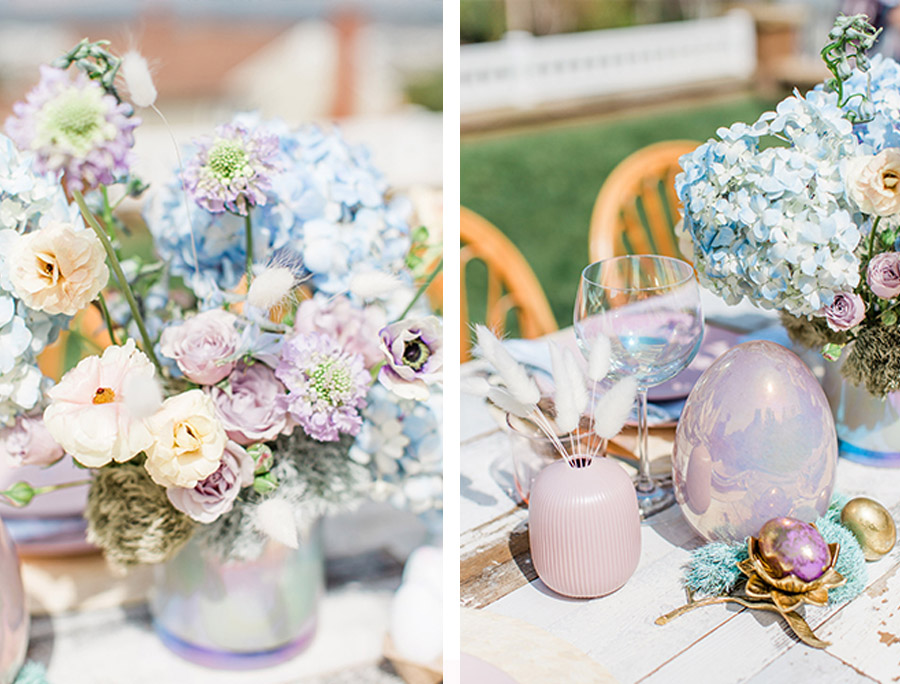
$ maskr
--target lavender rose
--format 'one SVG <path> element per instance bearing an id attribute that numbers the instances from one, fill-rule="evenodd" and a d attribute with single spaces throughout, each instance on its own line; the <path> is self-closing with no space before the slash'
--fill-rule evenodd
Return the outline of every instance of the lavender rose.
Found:
<path id="1" fill-rule="evenodd" d="M 192 488 L 170 487 L 165 491 L 173 506 L 198 522 L 205 524 L 212 523 L 222 515 L 230 511 L 241 489 L 253 483 L 255 466 L 253 459 L 241 446 L 230 440 L 226 445 L 219 468 Z"/>
<path id="2" fill-rule="evenodd" d="M 900 294 L 900 252 L 886 252 L 877 255 L 868 263 L 866 278 L 868 284 L 874 294 L 882 299 L 892 299 Z"/>
<path id="3" fill-rule="evenodd" d="M 853 293 L 837 293 L 831 305 L 824 308 L 823 312 L 827 320 L 828 326 L 835 331 L 843 331 L 852 328 L 860 323 L 865 318 L 866 307 L 861 297 Z"/>
<path id="4" fill-rule="evenodd" d="M 424 401 L 430 397 L 428 385 L 438 382 L 442 379 L 442 327 L 438 318 L 431 316 L 423 319 L 407 319 L 387 326 L 380 333 L 382 350 L 386 358 L 386 362 L 379 372 L 378 379 L 386 388 L 402 398 Z"/>
<path id="5" fill-rule="evenodd" d="M 3 429 L 0 433 L 0 455 L 4 455 L 16 466 L 30 465 L 35 466 L 49 466 L 64 456 L 64 450 L 53 438 L 44 424 L 42 417 L 38 414 L 34 416 L 19 416 L 13 426 Z"/>
<path id="6" fill-rule="evenodd" d="M 248 366 L 240 362 L 229 377 L 230 388 L 226 389 L 212 386 L 209 390 L 217 409 L 217 414 L 223 425 L 230 440 L 246 446 L 254 443 L 273 440 L 277 435 L 285 430 L 287 423 L 287 415 L 279 398 L 286 394 L 285 386 L 277 379 L 274 371 L 263 363 L 256 363 Z"/>
<path id="7" fill-rule="evenodd" d="M 203 385 L 213 385 L 228 376 L 234 368 L 234 362 L 221 363 L 223 359 L 233 356 L 237 350 L 240 338 L 235 326 L 237 318 L 232 314 L 218 308 L 200 313 L 180 325 L 167 328 L 163 331 L 160 341 L 160 350 L 163 355 L 175 360 L 179 368 L 190 381 Z"/>

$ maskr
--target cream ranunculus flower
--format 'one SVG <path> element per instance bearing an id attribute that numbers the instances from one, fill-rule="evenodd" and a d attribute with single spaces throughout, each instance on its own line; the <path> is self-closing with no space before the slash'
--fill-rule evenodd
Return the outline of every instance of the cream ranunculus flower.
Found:
<path id="1" fill-rule="evenodd" d="M 19 237 L 15 242 L 8 260 L 11 265 L 10 278 L 16 294 L 27 306 L 52 314 L 73 315 L 93 301 L 108 281 L 109 272 L 105 262 L 105 252 L 98 238 L 90 230 L 76 230 L 70 223 L 52 222 L 42 228 Z"/>
<path id="2" fill-rule="evenodd" d="M 848 161 L 845 173 L 847 190 L 850 197 L 863 213 L 884 217 L 900 213 L 900 148 L 888 148 L 874 156 L 855 157 Z"/>
<path id="3" fill-rule="evenodd" d="M 159 410 L 147 419 L 147 425 L 155 439 L 154 443 L 147 451 L 146 469 L 154 481 L 164 487 L 193 487 L 218 469 L 226 444 L 226 433 L 220 421 L 216 418 L 214 401 L 204 392 L 196 388 L 168 398 Z"/>
<path id="4" fill-rule="evenodd" d="M 59 383 L 46 393 L 51 402 L 43 413 L 44 424 L 53 438 L 69 454 L 85 467 L 98 468 L 112 461 L 125 462 L 152 444 L 153 438 L 140 417 L 131 409 L 129 395 L 146 391 L 146 387 L 155 383 L 155 368 L 146 355 L 137 349 L 133 340 L 128 340 L 125 345 L 108 347 L 101 356 L 91 356 L 84 359 L 64 376 Z"/>

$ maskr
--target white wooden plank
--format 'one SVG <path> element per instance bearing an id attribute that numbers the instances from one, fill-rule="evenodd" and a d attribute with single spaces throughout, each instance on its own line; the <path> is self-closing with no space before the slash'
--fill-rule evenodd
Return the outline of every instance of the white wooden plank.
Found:
<path id="1" fill-rule="evenodd" d="M 833 642 L 827 651 L 878 681 L 891 682 L 900 681 L 900 565 L 896 564 L 861 596 L 852 602 L 823 625 L 819 632 L 821 638 Z M 896 562 L 897 554 L 892 554 Z"/>
<path id="2" fill-rule="evenodd" d="M 514 592 L 488 607 L 490 611 L 526 620 L 570 642 L 604 665 L 622 682 L 632 681 L 660 665 L 695 641 L 697 636 L 711 630 L 730 616 L 713 612 L 688 614 L 665 629 L 653 624 L 655 618 L 685 600 L 680 583 L 680 568 L 689 558 L 689 548 L 700 542 L 680 518 L 671 513 L 672 520 L 660 526 L 678 545 L 673 545 L 652 526 L 644 526 L 642 556 L 637 571 L 625 586 L 609 596 L 589 601 L 566 599 L 555 594 L 538 581 Z M 645 648 L 648 643 L 654 644 L 652 649 Z"/>
<path id="3" fill-rule="evenodd" d="M 491 472 L 491 465 L 498 460 L 510 462 L 511 458 L 509 441 L 505 433 L 498 432 L 461 447 L 460 452 L 460 495 L 461 499 L 460 514 L 460 529 L 464 531 L 473 529 L 505 513 L 517 505 L 510 492 L 504 489 Z"/>
<path id="4" fill-rule="evenodd" d="M 795 647 L 768 665 L 762 670 L 745 681 L 749 684 L 772 684 L 778 682 L 800 682 L 813 681 L 817 684 L 870 684 L 877 681 L 863 674 L 825 651 L 815 649 Z"/>
<path id="5" fill-rule="evenodd" d="M 689 613 L 662 627 L 652 622 L 661 614 L 683 603 L 684 595 L 680 583 L 681 567 L 688 559 L 690 549 L 701 543 L 684 521 L 677 509 L 670 509 L 642 528 L 642 557 L 637 572 L 622 589 L 608 597 L 591 601 L 573 601 L 555 595 L 538 581 L 516 591 L 491 605 L 488 610 L 529 621 L 569 641 L 604 665 L 622 682 L 635 681 L 661 668 L 649 681 L 702 681 L 711 663 L 725 653 L 733 654 L 746 668 L 734 670 L 746 675 L 773 661 L 796 643 L 774 616 L 766 614 L 745 614 L 735 606 L 711 606 Z M 839 489 L 851 495 L 865 491 L 888 504 L 900 496 L 900 471 L 878 471 L 841 460 L 838 470 Z M 819 625 L 835 610 L 810 608 L 806 613 L 811 624 Z M 869 566 L 870 578 L 878 578 L 894 561 L 892 557 Z"/>

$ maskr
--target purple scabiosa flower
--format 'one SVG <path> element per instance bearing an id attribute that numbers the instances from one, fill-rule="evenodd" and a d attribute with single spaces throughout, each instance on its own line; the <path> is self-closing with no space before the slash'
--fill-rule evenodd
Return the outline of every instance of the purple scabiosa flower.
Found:
<path id="1" fill-rule="evenodd" d="M 128 174 L 131 161 L 131 149 L 134 143 L 133 129 L 140 124 L 140 118 L 131 115 L 133 111 L 129 104 L 120 103 L 99 84 L 79 71 L 72 79 L 70 72 L 45 65 L 41 67 L 41 81 L 26 97 L 26 101 L 13 105 L 14 114 L 6 120 L 6 131 L 20 149 L 36 153 L 35 167 L 40 172 L 64 172 L 64 181 L 69 189 L 82 191 L 104 184 L 110 184 Z"/>
<path id="2" fill-rule="evenodd" d="M 195 141 L 199 147 L 197 154 L 187 163 L 183 176 L 186 190 L 201 207 L 212 213 L 231 212 L 247 216 L 249 207 L 267 204 L 266 192 L 271 189 L 271 176 L 281 170 L 282 165 L 279 160 L 279 140 L 277 135 L 261 131 L 252 131 L 238 124 L 227 124 L 217 128 L 214 136 Z"/>
<path id="3" fill-rule="evenodd" d="M 431 395 L 428 386 L 442 380 L 442 326 L 438 317 L 430 316 L 422 319 L 406 319 L 390 325 L 380 331 L 381 347 L 386 362 L 379 372 L 378 379 L 386 388 L 403 398 L 424 401 Z"/>
<path id="4" fill-rule="evenodd" d="M 366 368 L 371 368 L 384 358 L 379 345 L 379 331 L 387 324 L 386 315 L 383 309 L 377 306 L 360 307 L 354 304 L 348 297 L 341 295 L 331 297 L 318 293 L 313 297 L 301 302 L 296 313 L 294 331 L 298 333 L 325 333 L 335 338 L 346 351 L 362 354 Z"/>
<path id="5" fill-rule="evenodd" d="M 371 378 L 364 365 L 361 354 L 345 352 L 333 337 L 317 333 L 297 335 L 285 342 L 275 374 L 285 385 L 290 394 L 280 399 L 290 415 L 310 437 L 320 441 L 338 441 L 340 433 L 356 435 L 362 424 L 360 410 L 366 406 L 366 396 Z"/>

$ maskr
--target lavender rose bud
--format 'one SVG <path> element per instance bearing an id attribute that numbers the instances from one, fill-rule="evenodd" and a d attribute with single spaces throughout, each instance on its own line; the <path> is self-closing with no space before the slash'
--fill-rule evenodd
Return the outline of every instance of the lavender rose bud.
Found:
<path id="1" fill-rule="evenodd" d="M 382 350 L 386 358 L 386 362 L 379 372 L 378 379 L 386 388 L 402 398 L 424 401 L 430 396 L 428 385 L 442 381 L 442 328 L 440 320 L 433 316 L 422 319 L 407 319 L 387 326 L 380 333 Z"/>
<path id="2" fill-rule="evenodd" d="M 861 297 L 855 293 L 836 293 L 831 305 L 824 308 L 823 312 L 827 320 L 828 326 L 835 331 L 842 331 L 850 329 L 859 324 L 865 318 L 866 307 Z"/>
<path id="3" fill-rule="evenodd" d="M 273 370 L 263 363 L 256 363 L 248 366 L 240 362 L 229 377 L 230 389 L 214 387 L 208 389 L 216 406 L 218 416 L 222 423 L 229 439 L 246 446 L 254 443 L 272 440 L 287 428 L 287 415 L 282 401 L 276 400 L 286 394 L 285 386 L 277 379 Z"/>
<path id="4" fill-rule="evenodd" d="M 230 440 L 226 446 L 218 469 L 192 488 L 170 487 L 166 490 L 167 496 L 174 507 L 202 524 L 209 524 L 231 510 L 241 488 L 252 484 L 254 479 L 254 460 L 240 445 Z"/>
<path id="5" fill-rule="evenodd" d="M 867 269 L 866 280 L 873 293 L 882 299 L 892 299 L 900 294 L 900 253 L 894 252 L 887 252 L 876 255 L 869 263 Z"/>
<path id="6" fill-rule="evenodd" d="M 18 416 L 14 425 L 0 431 L 0 455 L 5 455 L 14 466 L 47 466 L 53 464 L 65 455 L 62 447 L 55 441 L 46 427 L 40 414 L 33 416 Z"/>
<path id="7" fill-rule="evenodd" d="M 213 385 L 228 376 L 234 368 L 234 362 L 221 363 L 221 360 L 233 356 L 237 350 L 240 338 L 235 328 L 236 316 L 218 308 L 200 313 L 180 325 L 167 328 L 163 331 L 160 341 L 160 350 L 163 355 L 175 360 L 179 368 L 190 381 L 203 385 Z"/>

